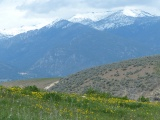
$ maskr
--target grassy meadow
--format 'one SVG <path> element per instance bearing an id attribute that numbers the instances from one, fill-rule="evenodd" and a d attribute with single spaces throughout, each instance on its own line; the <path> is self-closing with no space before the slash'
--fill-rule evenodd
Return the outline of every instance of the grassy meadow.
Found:
<path id="1" fill-rule="evenodd" d="M 120 98 L 114 97 L 109 94 L 100 92 L 90 89 L 84 94 L 71 94 L 52 92 L 47 92 L 39 89 L 35 86 L 30 86 L 23 88 L 17 87 L 13 87 L 7 88 L 0 85 L 0 120 L 160 120 L 160 102 L 148 102 L 148 99 L 142 97 L 141 101 L 130 100 L 126 97 Z"/>

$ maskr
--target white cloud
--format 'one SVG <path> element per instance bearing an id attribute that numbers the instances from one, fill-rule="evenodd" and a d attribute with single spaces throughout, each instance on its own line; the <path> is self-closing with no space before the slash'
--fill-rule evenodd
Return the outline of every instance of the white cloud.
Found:
<path id="1" fill-rule="evenodd" d="M 1 15 L 0 22 L 1 23 L 0 27 L 10 26 L 12 24 L 10 23 L 18 24 L 19 21 L 20 23 L 19 19 L 22 18 L 25 13 L 25 11 L 20 11 L 14 8 L 16 7 L 13 5 L 8 4 L 10 5 L 3 4 L 5 5 L 0 5 L 0 17 Z"/>
<path id="2" fill-rule="evenodd" d="M 46 24 L 52 21 L 58 17 L 63 18 L 68 18 L 72 16 L 77 13 L 82 13 L 96 11 L 103 11 L 107 9 L 119 8 L 123 8 L 124 7 L 129 6 L 140 9 L 143 9 L 147 11 L 151 11 L 154 13 L 160 13 L 159 11 L 160 5 L 160 0 L 153 1 L 149 0 L 141 0 L 143 1 L 137 0 L 87 0 L 89 1 L 83 0 L 1 0 L 0 3 L 0 17 L 1 15 L 0 22 L 0 29 L 18 27 L 24 25 L 45 24 Z M 150 6 L 151 7 L 146 7 L 146 6 Z"/>
<path id="3" fill-rule="evenodd" d="M 29 25 L 40 24 L 46 24 L 52 21 L 53 20 L 55 19 L 50 17 L 48 18 L 46 17 L 41 14 L 38 15 L 38 14 L 32 17 L 28 18 L 26 17 L 28 13 L 28 11 L 26 10 L 21 10 L 17 9 L 17 6 L 24 4 L 24 1 L 23 0 L 21 1 L 17 1 L 19 0 L 12 2 L 14 1 L 8 0 L 4 0 L 6 1 L 1 1 L 0 4 L 0 17 L 1 15 L 0 21 L 1 25 L 0 23 L 0 29 L 7 29 L 11 28 L 18 27 L 25 25 Z M 27 0 L 27 4 L 33 3 L 36 0 Z M 34 11 L 29 13 L 31 14 L 31 15 L 36 13 Z"/>

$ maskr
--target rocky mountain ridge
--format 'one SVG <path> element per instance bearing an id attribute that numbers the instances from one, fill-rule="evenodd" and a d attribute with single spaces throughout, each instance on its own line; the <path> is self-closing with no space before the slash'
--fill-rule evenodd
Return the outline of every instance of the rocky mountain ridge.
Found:
<path id="1" fill-rule="evenodd" d="M 140 14 L 140 17 L 126 16 L 123 15 L 123 21 L 126 21 L 126 19 L 135 20 L 133 24 L 119 26 L 120 22 L 117 23 L 117 27 L 109 29 L 99 30 L 92 27 L 92 26 L 66 20 L 59 20 L 55 22 L 40 29 L 34 30 L 19 34 L 10 38 L 0 40 L 0 62 L 2 65 L 9 66 L 15 71 L 14 76 L 6 74 L 1 75 L 1 79 L 22 79 L 39 78 L 50 77 L 65 76 L 87 68 L 100 65 L 138 57 L 158 54 L 160 53 L 159 42 L 160 37 L 159 33 L 160 29 L 160 18 L 157 16 L 153 16 L 147 13 L 144 13 L 145 17 Z M 95 21 L 97 26 L 102 26 L 105 24 L 109 24 L 108 19 L 104 19 L 99 21 Z M 109 17 L 117 15 L 121 16 L 122 10 L 117 13 L 107 16 Z M 0 69 L 0 75 L 3 71 L 7 71 L 10 73 L 7 68 L 3 69 Z"/>

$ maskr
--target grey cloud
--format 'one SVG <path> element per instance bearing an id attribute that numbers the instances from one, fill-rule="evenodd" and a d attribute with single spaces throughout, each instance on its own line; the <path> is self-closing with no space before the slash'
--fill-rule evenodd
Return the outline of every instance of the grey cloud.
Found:
<path id="1" fill-rule="evenodd" d="M 0 3 L 4 2 L 6 0 L 0 0 Z"/>
<path id="2" fill-rule="evenodd" d="M 87 1 L 87 4 L 92 7 L 99 8 L 106 8 L 121 7 L 126 6 L 141 5 L 150 5 L 150 3 L 154 2 L 150 0 L 142 0 L 144 1 L 136 0 L 93 0 L 91 1 Z"/>
<path id="3" fill-rule="evenodd" d="M 62 0 L 64 1 L 56 0 L 50 0 L 46 2 L 40 2 L 36 1 L 31 4 L 22 4 L 22 5 L 17 7 L 17 9 L 22 10 L 26 10 L 39 13 L 44 13 L 52 11 L 59 9 L 63 7 L 72 7 L 76 5 L 74 4 L 80 4 L 78 3 L 82 0 L 74 1 L 76 0 Z"/>
<path id="4" fill-rule="evenodd" d="M 118 7 L 130 6 L 143 5 L 150 6 L 150 5 L 154 6 L 159 5 L 160 0 L 153 1 L 149 0 L 48 0 L 46 1 L 37 1 L 33 2 L 30 4 L 26 4 L 24 3 L 17 7 L 17 9 L 21 10 L 25 10 L 29 12 L 27 13 L 32 13 L 43 14 L 48 13 L 52 11 L 56 11 L 63 8 L 68 9 L 80 9 L 93 8 L 97 9 L 102 8 L 106 8 L 106 9 Z"/>

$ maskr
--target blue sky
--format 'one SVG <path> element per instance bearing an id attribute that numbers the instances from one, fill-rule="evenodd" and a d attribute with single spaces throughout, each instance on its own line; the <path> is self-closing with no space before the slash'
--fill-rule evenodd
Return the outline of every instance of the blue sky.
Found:
<path id="1" fill-rule="evenodd" d="M 71 17 L 77 13 L 96 12 L 104 11 L 109 9 L 126 7 L 128 6 L 133 8 L 142 9 L 156 13 L 160 14 L 160 0 L 153 0 L 155 1 L 149 0 L 0 0 L 0 20 L 1 26 L 0 24 L 0 29 L 6 29 L 23 26 L 23 25 L 27 25 L 46 24 L 58 18 L 66 18 L 66 19 Z"/>

